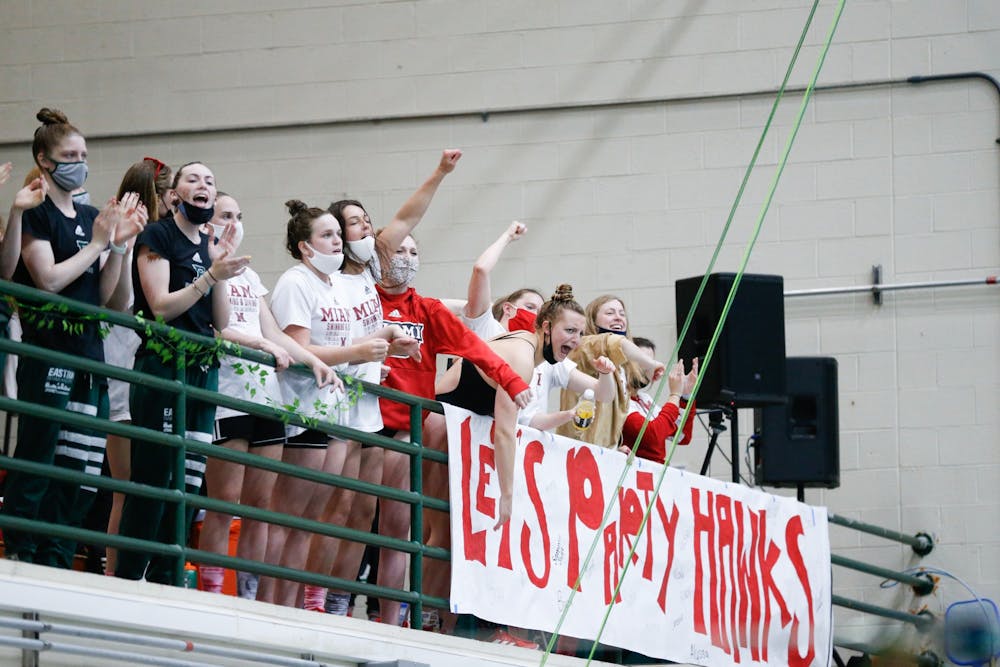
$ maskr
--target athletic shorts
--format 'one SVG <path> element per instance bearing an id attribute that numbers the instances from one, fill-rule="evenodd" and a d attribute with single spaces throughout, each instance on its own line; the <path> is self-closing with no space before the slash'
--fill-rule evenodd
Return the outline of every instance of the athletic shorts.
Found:
<path id="1" fill-rule="evenodd" d="M 259 447 L 285 443 L 285 431 L 284 426 L 281 422 L 262 418 L 251 415 L 239 415 L 222 419 L 215 421 L 213 444 L 221 444 L 227 440 L 237 439 L 249 441 L 250 447 Z"/>
<path id="2" fill-rule="evenodd" d="M 326 448 L 329 442 L 332 437 L 315 429 L 308 429 L 296 435 L 287 438 L 285 442 L 285 447 L 298 448 Z"/>

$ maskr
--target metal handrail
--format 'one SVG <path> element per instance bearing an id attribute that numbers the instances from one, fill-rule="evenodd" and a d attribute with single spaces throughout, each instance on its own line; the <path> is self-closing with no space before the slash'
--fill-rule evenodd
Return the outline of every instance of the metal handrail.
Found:
<path id="1" fill-rule="evenodd" d="M 321 422 L 322 431 L 344 438 L 363 441 L 411 456 L 411 488 L 410 492 L 298 467 L 254 455 L 189 440 L 184 437 L 184 412 L 188 398 L 229 407 L 246 413 L 308 427 L 317 427 L 317 420 L 308 420 L 284 409 L 275 409 L 184 384 L 185 346 L 179 346 L 176 380 L 169 380 L 28 344 L 0 338 L 0 351 L 46 359 L 52 363 L 134 383 L 138 382 L 176 395 L 173 435 L 0 397 L 0 408 L 133 439 L 137 438 L 175 448 L 176 489 L 161 489 L 3 457 L 6 468 L 48 475 L 53 478 L 155 498 L 178 504 L 175 545 L 169 545 L 0 515 L 0 525 L 73 539 L 176 557 L 175 578 L 179 583 L 187 556 L 197 557 L 198 562 L 232 568 L 402 601 L 411 603 L 416 618 L 425 602 L 447 607 L 447 600 L 422 595 L 420 588 L 422 556 L 449 559 L 448 550 L 431 548 L 414 541 L 400 540 L 186 493 L 183 486 L 185 452 L 193 452 L 411 504 L 415 534 L 422 534 L 421 521 L 423 507 L 448 511 L 448 502 L 422 495 L 422 459 L 446 463 L 446 453 L 422 449 L 420 423 L 422 410 L 443 413 L 440 403 L 368 383 L 361 383 L 364 391 L 411 406 L 411 439 L 409 443 L 378 435 L 359 432 L 337 424 Z M 411 555 L 411 591 L 400 591 L 186 548 L 183 541 L 188 527 L 182 523 L 186 504 L 401 551 Z M 54 304 L 56 310 L 45 311 L 48 318 L 71 312 L 185 343 L 192 351 L 221 345 L 216 340 L 129 315 L 119 313 L 1 280 L 0 293 L 22 300 Z M 220 343 L 227 354 L 274 367 L 274 356 L 227 342 Z M 298 363 L 291 370 L 311 375 L 311 371 Z"/>
<path id="2" fill-rule="evenodd" d="M 929 594 L 935 589 L 935 580 L 928 574 L 913 575 L 885 568 L 835 554 L 831 554 L 831 564 L 840 566 L 903 583 L 912 587 L 916 595 L 921 596 Z"/>
<path id="3" fill-rule="evenodd" d="M 921 556 L 926 556 L 933 550 L 934 540 L 929 534 L 922 532 L 912 535 L 874 525 L 832 513 L 828 513 L 828 519 L 829 523 L 849 528 L 872 535 L 910 545 L 914 552 Z"/>
<path id="4" fill-rule="evenodd" d="M 410 603 L 413 618 L 419 618 L 424 604 L 447 607 L 449 601 L 421 594 L 423 556 L 447 560 L 451 553 L 412 541 L 395 539 L 289 515 L 185 493 L 181 473 L 178 488 L 163 489 L 0 456 L 3 467 L 118 491 L 240 516 L 408 553 L 412 561 L 409 592 L 188 548 L 183 539 L 187 527 L 178 522 L 176 544 L 165 544 L 0 515 L 0 526 L 47 533 L 58 537 L 175 557 L 179 568 L 188 560 L 386 598 Z M 410 455 L 410 492 L 286 464 L 279 461 L 186 439 L 182 433 L 169 434 L 0 397 L 0 409 L 50 419 L 72 425 L 176 448 L 176 464 L 182 472 L 187 451 L 407 503 L 411 506 L 411 535 L 422 536 L 422 508 L 449 511 L 448 502 L 422 495 L 422 459 L 446 463 L 447 454 L 422 448 L 421 411 L 444 412 L 440 403 L 364 382 L 364 391 L 409 405 L 411 421 L 411 443 L 323 422 L 320 429 L 340 437 L 365 442 Z M 139 382 L 178 397 L 175 425 L 184 425 L 183 408 L 189 398 L 296 425 L 316 427 L 316 420 L 308 420 L 294 413 L 187 385 L 183 382 L 184 354 L 178 355 L 179 378 L 169 380 L 28 344 L 0 338 L 0 351 L 43 358 L 55 363 L 132 383 Z M 145 330 L 203 347 L 219 345 L 216 340 L 181 331 L 162 324 L 106 310 L 1 280 L 0 293 L 37 301 L 50 301 L 61 308 L 137 330 Z M 915 536 L 830 514 L 829 522 L 907 544 L 922 556 L 933 550 L 933 538 L 922 532 Z M 934 618 L 928 614 L 911 614 L 833 595 L 833 604 L 927 628 Z M 934 585 L 926 579 L 832 555 L 831 563 L 907 583 L 917 590 Z M 225 352 L 253 362 L 274 366 L 274 356 L 225 342 Z M 293 372 L 312 373 L 302 365 L 295 365 Z"/>
<path id="5" fill-rule="evenodd" d="M 915 614 L 892 609 L 837 595 L 831 595 L 832 605 L 839 606 L 885 618 L 901 621 L 914 625 L 919 631 L 926 631 L 934 622 L 934 615 L 927 611 Z"/>
<path id="6" fill-rule="evenodd" d="M 75 625 L 28 619 L 10 619 L 0 618 L 0 628 L 9 628 L 38 634 L 49 633 L 95 640 L 177 651 L 185 653 L 199 653 L 227 658 L 278 665 L 285 667 L 318 667 L 320 663 L 314 661 L 275 655 L 268 655 L 255 651 L 215 646 L 189 640 L 163 638 L 122 631 L 89 628 Z"/>

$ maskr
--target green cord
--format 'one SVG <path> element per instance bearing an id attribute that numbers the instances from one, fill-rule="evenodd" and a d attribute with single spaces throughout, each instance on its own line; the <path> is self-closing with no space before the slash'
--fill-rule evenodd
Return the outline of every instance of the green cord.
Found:
<path id="1" fill-rule="evenodd" d="M 818 77 L 824 63 L 842 14 L 846 0 L 840 0 L 818 60 L 814 68 L 810 81 L 805 91 L 791 132 L 787 139 L 780 161 L 771 182 L 767 196 L 761 207 L 753 232 L 742 257 L 737 273 L 722 310 L 719 322 L 707 349 L 704 363 L 706 367 L 710 361 L 750 257 L 782 174 L 799 129 Z M 701 384 L 702 376 L 699 372 L 692 394 L 692 399 L 686 407 L 677 431 L 671 443 L 671 449 L 657 480 L 653 496 L 658 497 L 665 474 L 681 436 L 683 426 L 689 416 L 690 410 Z M 622 572 L 611 599 L 616 600 L 625 576 L 631 566 L 631 561 L 639 542 L 638 538 L 646 526 L 652 505 L 645 510 L 636 538 L 625 561 Z M 614 604 L 613 602 L 607 606 L 600 629 L 589 654 L 587 664 L 591 663 L 596 648 L 605 628 Z M 706 272 L 694 303 L 689 312 L 685 328 L 692 318 L 692 314 L 708 277 Z M 807 31 L 813 15 L 812 11 L 806 25 Z M 818 0 L 813 5 L 814 13 Z M 682 339 L 679 335 L 677 346 Z M 785 83 L 789 77 L 786 72 Z M 645 419 L 649 420 L 649 412 Z"/>
<path id="2" fill-rule="evenodd" d="M 671 355 L 671 362 L 676 359 L 679 349 L 693 318 L 696 305 L 700 300 L 709 276 L 715 265 L 743 194 L 781 100 L 820 0 L 815 0 L 792 56 L 764 128 L 745 173 L 710 262 L 698 290 Z M 708 354 L 702 364 L 702 368 L 706 367 L 714 350 L 719 334 L 749 256 L 749 252 L 757 238 L 764 215 L 769 205 L 788 154 L 791 145 L 790 140 L 777 175 L 772 184 L 771 193 L 759 218 L 756 230 L 744 258 L 738 275 L 723 311 L 722 319 L 709 346 Z M 566 618 L 580 583 L 578 579 L 560 616 L 554 632 L 545 648 L 540 665 L 544 666 L 559 636 L 559 631 Z M 803 110 L 833 37 L 833 33 L 843 8 L 842 0 L 832 27 L 812 81 L 803 100 Z M 613 505 L 610 501 L 622 486 L 626 475 L 635 457 L 635 450 L 629 456 L 617 486 L 606 505 L 605 514 L 601 521 L 601 526 L 606 524 Z M 688 403 L 683 413 L 667 459 L 664 465 L 664 472 L 673 455 L 694 401 Z M 587 665 L 591 661 L 605 627 L 613 605 L 609 605 L 607 609 L 598 634 L 590 653 Z M 616 598 L 638 541 L 636 541 L 631 550 L 612 600 Z M 649 407 L 636 442 L 641 442 L 652 415 L 652 406 Z M 587 569 L 593 556 L 597 543 L 596 538 L 592 543 L 581 571 L 580 578 Z M 665 377 L 661 381 L 653 400 L 653 404 L 658 401 L 666 383 Z M 647 508 L 639 528 L 640 536 L 649 518 L 649 508 Z M 655 490 L 658 495 L 665 474 L 661 472 Z M 692 397 L 696 394 L 701 383 L 700 375 L 692 392 Z M 800 112 L 799 118 L 792 135 L 793 139 L 802 117 Z"/>

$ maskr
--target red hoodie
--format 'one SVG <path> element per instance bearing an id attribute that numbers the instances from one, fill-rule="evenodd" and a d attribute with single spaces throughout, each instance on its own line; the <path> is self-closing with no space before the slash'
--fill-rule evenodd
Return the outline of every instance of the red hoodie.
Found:
<path id="1" fill-rule="evenodd" d="M 677 421 L 687 402 L 682 399 L 680 407 L 668 402 L 650 420 L 637 451 L 637 456 L 663 464 L 666 456 L 666 443 L 672 440 L 677 431 Z M 623 443 L 633 449 L 651 402 L 651 398 L 642 394 L 633 394 L 629 402 L 630 411 L 623 425 Z M 685 424 L 682 437 L 677 444 L 684 445 L 690 443 L 694 418 L 694 405 Z"/>
<path id="2" fill-rule="evenodd" d="M 529 388 L 528 384 L 499 356 L 482 340 L 468 329 L 448 308 L 437 299 L 421 296 L 411 287 L 401 294 L 389 294 L 377 286 L 382 305 L 384 325 L 399 325 L 405 333 L 421 341 L 422 361 L 417 362 L 410 358 L 388 357 L 384 363 L 392 368 L 382 385 L 421 397 L 433 399 L 438 354 L 447 354 L 461 357 L 474 364 L 501 387 L 511 397 Z M 380 397 L 380 405 L 385 428 L 408 432 L 410 428 L 409 406 Z"/>

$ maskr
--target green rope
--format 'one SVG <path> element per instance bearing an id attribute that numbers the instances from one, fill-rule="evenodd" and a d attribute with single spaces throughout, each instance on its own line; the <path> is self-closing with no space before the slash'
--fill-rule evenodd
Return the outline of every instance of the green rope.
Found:
<path id="1" fill-rule="evenodd" d="M 778 108 L 813 19 L 820 0 L 814 0 L 812 7 L 789 63 L 770 112 L 764 125 L 764 129 L 758 141 L 746 170 L 718 242 L 693 302 L 670 357 L 672 365 L 679 351 L 680 343 L 686 334 L 694 315 L 696 305 L 700 300 L 709 276 L 714 268 L 746 187 Z M 541 665 L 545 664 L 554 646 L 580 583 L 579 577 L 556 625 L 555 631 L 547 644 L 542 658 Z M 612 500 L 624 483 L 625 477 L 635 458 L 636 453 L 634 449 L 630 454 L 616 488 L 608 500 L 604 516 L 601 521 L 601 527 L 606 524 L 613 505 Z M 672 444 L 670 452 L 664 466 L 669 464 L 690 412 L 692 400 L 684 411 Z M 636 442 L 641 442 L 652 415 L 652 404 L 647 411 Z M 580 573 L 585 572 L 591 561 L 598 541 L 594 539 Z M 653 404 L 657 403 L 668 380 L 665 376 L 661 381 L 653 400 Z M 650 512 L 646 510 L 639 530 L 640 534 L 645 526 Z M 600 633 L 603 634 L 611 606 L 601 625 Z M 700 384 L 700 375 L 691 395 L 695 395 Z M 661 474 L 656 489 L 658 494 L 663 477 Z M 593 652 L 597 645 L 596 640 L 589 657 L 593 659 Z M 703 363 L 702 368 L 706 367 L 708 363 Z"/>
<path id="2" fill-rule="evenodd" d="M 840 0 L 828 31 L 824 45 L 813 71 L 810 81 L 803 95 L 796 118 L 786 142 L 781 158 L 771 181 L 767 196 L 761 207 L 753 232 L 741 259 L 737 273 L 722 310 L 719 322 L 714 332 L 705 356 L 704 366 L 709 364 L 754 247 L 786 164 L 817 80 L 834 37 L 846 0 Z M 597 636 L 589 654 L 587 664 L 591 662 L 599 640 L 602 635 L 626 574 L 630 570 L 631 561 L 639 542 L 638 538 L 646 527 L 652 505 L 645 511 L 635 540 L 624 563 L 621 576 L 611 597 L 612 602 L 608 605 Z M 671 443 L 671 447 L 654 489 L 654 497 L 658 497 L 667 469 L 681 437 L 683 426 L 689 416 L 693 400 L 686 407 L 677 431 Z M 703 377 L 700 372 L 692 392 L 692 397 L 697 395 Z M 689 322 L 701 293 L 701 289 L 688 315 Z M 707 272 L 701 286 L 703 288 L 708 276 Z M 817 7 L 814 1 L 813 13 Z M 810 24 L 807 20 L 806 31 Z"/>

